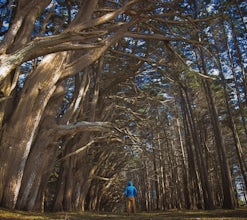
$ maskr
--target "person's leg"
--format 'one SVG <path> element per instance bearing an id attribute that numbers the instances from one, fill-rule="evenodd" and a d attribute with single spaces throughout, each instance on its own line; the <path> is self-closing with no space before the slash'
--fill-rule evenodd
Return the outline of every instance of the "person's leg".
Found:
<path id="1" fill-rule="evenodd" d="M 130 205 L 131 205 L 130 208 L 130 212 L 136 213 L 136 208 L 135 201 L 135 197 L 129 197 Z"/>
<path id="2" fill-rule="evenodd" d="M 129 197 L 128 196 L 126 200 L 127 204 L 127 213 L 130 214 L 131 208 L 131 201 Z"/>
<path id="3" fill-rule="evenodd" d="M 133 209 L 134 215 L 136 212 L 136 205 L 135 198 L 134 196 L 132 201 Z"/>

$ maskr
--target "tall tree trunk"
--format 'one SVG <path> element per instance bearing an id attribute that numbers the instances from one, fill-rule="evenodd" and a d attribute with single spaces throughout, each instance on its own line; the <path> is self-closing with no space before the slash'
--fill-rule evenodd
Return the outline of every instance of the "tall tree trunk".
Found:
<path id="1" fill-rule="evenodd" d="M 54 116 L 59 108 L 63 99 L 64 89 L 60 84 L 53 95 L 59 98 L 53 98 L 48 104 L 46 108 L 38 134 L 35 140 L 28 158 L 25 168 L 21 187 L 16 206 L 18 209 L 32 211 L 40 211 L 42 207 L 43 197 L 47 184 L 55 163 L 59 149 L 58 142 L 59 137 L 56 134 L 56 127 L 57 123 Z"/>
<path id="2" fill-rule="evenodd" d="M 247 88 L 246 69 L 244 68 L 242 58 L 240 52 L 234 25 L 232 20 L 230 20 L 230 24 L 232 29 L 232 33 L 234 40 L 234 45 L 236 48 L 237 53 L 236 56 L 240 62 L 236 62 L 241 65 L 241 73 L 237 73 L 238 71 L 237 72 L 238 67 L 234 61 L 235 54 L 231 53 L 232 49 L 230 47 L 227 37 L 227 31 L 225 26 L 224 25 L 224 21 L 221 20 L 221 24 L 223 32 L 223 38 L 224 40 L 222 42 L 226 48 L 228 53 L 228 57 L 230 62 L 231 72 L 232 70 L 233 79 L 235 86 L 237 98 L 238 101 L 237 104 L 239 107 L 239 111 L 241 118 L 241 122 L 242 122 L 246 137 L 247 139 L 247 127 L 244 113 L 245 109 L 247 106 L 247 101 L 244 102 L 242 98 L 241 99 L 243 92 L 245 95 L 245 99 L 247 99 L 247 92 L 246 90 Z M 242 82 L 239 82 L 238 78 L 240 77 L 237 75 L 241 75 Z M 221 74 L 223 74 L 222 70 L 222 66 L 221 65 L 219 66 Z M 240 88 L 242 87 L 244 88 L 242 93 L 241 95 Z M 218 59 L 220 62 L 220 58 L 218 54 Z M 216 41 L 216 39 L 213 40 Z M 219 49 L 218 52 L 219 54 Z"/>
<path id="3" fill-rule="evenodd" d="M 188 181 L 187 168 L 185 160 L 185 154 L 184 145 L 182 140 L 183 140 L 182 136 L 181 131 L 180 121 L 178 117 L 178 112 L 176 112 L 177 116 L 177 120 L 176 121 L 177 127 L 179 138 L 180 145 L 181 149 L 181 154 L 182 166 L 183 166 L 182 170 L 183 190 L 184 194 L 185 204 L 186 209 L 190 209 L 191 207 L 191 205 L 189 191 Z"/>
<path id="4" fill-rule="evenodd" d="M 155 186 L 156 202 L 155 209 L 159 210 L 161 209 L 160 206 L 160 194 L 161 194 L 160 190 L 159 175 L 157 161 L 156 156 L 158 152 L 155 150 L 153 150 L 153 162 L 154 170 Z"/>
<path id="5" fill-rule="evenodd" d="M 1 146 L 3 149 L 0 159 L 1 170 L 0 175 L 0 193 L 1 205 L 8 208 L 15 208 L 16 202 L 18 197 L 24 170 L 29 153 L 37 132 L 43 112 L 49 100 L 56 88 L 55 84 L 58 80 L 62 72 L 60 69 L 66 54 L 64 52 L 59 54 L 53 54 L 46 56 L 32 75 L 32 76 L 24 86 L 19 103 L 8 124 L 5 128 L 2 135 Z M 34 87 L 29 85 L 37 85 L 37 81 L 39 86 Z M 15 133 L 15 137 L 11 136 Z M 9 161 L 13 161 L 10 165 Z M 56 64 L 51 66 L 51 63 Z M 20 118 L 24 120 L 17 120 Z"/>
<path id="6" fill-rule="evenodd" d="M 214 209 L 213 199 L 212 198 L 212 194 L 209 183 L 205 164 L 204 159 L 202 153 L 201 145 L 199 140 L 198 133 L 197 129 L 196 128 L 195 120 L 193 110 L 192 110 L 190 101 L 188 93 L 186 89 L 184 90 L 187 103 L 188 103 L 187 106 L 189 112 L 188 117 L 189 115 L 189 124 L 191 132 L 193 143 L 194 143 L 196 158 L 198 169 L 199 174 L 200 178 L 200 182 L 202 187 L 203 197 L 204 205 L 205 209 Z"/>
<path id="7" fill-rule="evenodd" d="M 160 209 L 163 210 L 165 209 L 165 198 L 166 194 L 165 189 L 165 172 L 164 161 L 165 161 L 162 142 L 161 139 L 161 134 L 159 131 L 158 136 L 158 144 L 159 148 L 158 155 L 158 160 L 160 169 L 159 174 L 160 186 L 159 184 L 160 190 Z"/>
<path id="8" fill-rule="evenodd" d="M 144 162 L 145 170 L 145 177 L 146 181 L 145 188 L 145 207 L 147 211 L 150 211 L 151 209 L 151 185 L 150 181 L 151 181 L 149 177 L 150 176 L 149 172 L 149 168 L 147 162 Z"/>
<path id="9" fill-rule="evenodd" d="M 81 188 L 81 193 L 80 197 L 81 203 L 81 210 L 84 211 L 85 209 L 85 207 L 86 197 L 90 188 L 91 183 L 95 172 L 96 172 L 97 166 L 98 165 L 93 165 L 92 169 L 91 167 L 90 169 L 89 176 L 88 174 L 87 178 Z"/>
<path id="10" fill-rule="evenodd" d="M 66 165 L 67 172 L 66 175 L 66 179 L 64 180 L 65 184 L 65 188 L 64 193 L 65 193 L 64 197 L 64 201 L 63 203 L 65 212 L 66 211 L 72 211 L 72 200 L 73 184 L 73 180 L 74 180 L 73 176 L 72 169 L 74 169 L 73 162 L 73 158 L 69 158 L 65 161 Z"/>
<path id="11" fill-rule="evenodd" d="M 247 78 L 246 67 L 244 66 L 244 62 L 241 54 L 240 47 L 238 41 L 235 27 L 233 23 L 232 19 L 230 19 L 230 23 L 232 30 L 232 35 L 234 42 L 234 44 L 236 52 L 236 56 L 238 60 L 238 63 L 241 69 L 241 70 L 239 74 L 241 75 L 242 83 L 243 91 L 245 99 L 245 106 L 247 106 Z M 238 87 L 239 86 L 235 87 L 238 88 Z M 235 71 L 234 72 L 235 74 Z"/>
<path id="12" fill-rule="evenodd" d="M 181 101 L 182 114 L 183 120 L 183 124 L 185 136 L 185 147 L 188 157 L 188 173 L 189 177 L 188 177 L 190 197 L 191 204 L 191 208 L 194 209 L 201 207 L 202 207 L 202 200 L 200 191 L 198 174 L 196 166 L 196 157 L 191 138 L 192 136 L 191 131 L 189 127 L 189 114 L 186 102 L 186 99 L 182 91 L 182 88 L 179 88 L 179 93 Z"/>
<path id="13" fill-rule="evenodd" d="M 213 98 L 210 86 L 208 81 L 203 81 L 203 86 L 205 90 L 205 94 L 207 99 L 212 124 L 215 138 L 216 146 L 220 163 L 221 172 L 222 176 L 223 192 L 224 197 L 223 202 L 223 208 L 226 208 L 231 209 L 235 208 L 234 193 L 230 171 L 229 165 L 226 152 L 225 146 L 224 144 L 219 122 L 217 111 Z M 204 59 L 203 53 L 201 53 L 202 65 L 203 71 L 205 75 L 208 75 Z"/>
<path id="14" fill-rule="evenodd" d="M 235 144 L 237 155 L 242 176 L 243 176 L 243 178 L 245 186 L 245 191 L 247 188 L 247 167 L 244 158 L 243 150 L 242 145 L 240 141 L 240 137 L 239 137 L 235 122 L 233 116 L 230 105 L 230 100 L 229 95 L 227 89 L 227 83 L 225 78 L 223 72 L 221 65 L 219 66 L 220 72 L 220 74 L 222 85 L 224 92 L 225 102 L 228 115 L 229 119 L 230 128 L 232 132 L 233 139 Z M 217 56 L 219 61 L 220 61 L 219 52 L 219 50 Z M 245 127 L 245 122 L 244 125 Z"/>

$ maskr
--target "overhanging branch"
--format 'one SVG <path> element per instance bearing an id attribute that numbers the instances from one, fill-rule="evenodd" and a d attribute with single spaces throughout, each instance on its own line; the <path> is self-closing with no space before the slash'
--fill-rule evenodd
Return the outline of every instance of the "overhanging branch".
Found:
<path id="1" fill-rule="evenodd" d="M 108 132 L 112 130 L 113 130 L 113 126 L 111 123 L 107 122 L 92 122 L 82 121 L 76 123 L 65 125 L 58 125 L 56 129 L 57 130 L 57 134 L 61 136 L 66 135 L 76 134 L 76 133 L 85 131 L 90 132 Z"/>
<path id="2" fill-rule="evenodd" d="M 96 138 L 90 141 L 90 142 L 76 150 L 70 153 L 58 160 L 59 161 L 65 160 L 66 159 L 72 156 L 76 155 L 85 150 L 91 146 L 95 143 L 104 142 L 122 142 L 122 140 L 116 137 L 98 137 L 100 138 Z"/>

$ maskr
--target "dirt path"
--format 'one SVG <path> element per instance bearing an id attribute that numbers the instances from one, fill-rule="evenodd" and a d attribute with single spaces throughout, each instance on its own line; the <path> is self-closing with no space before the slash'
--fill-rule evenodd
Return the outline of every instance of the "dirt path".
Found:
<path id="1" fill-rule="evenodd" d="M 242 220 L 247 219 L 247 207 L 234 210 L 223 210 L 221 209 L 209 211 L 200 210 L 188 211 L 189 210 L 184 211 L 178 210 L 159 212 L 143 212 L 128 216 L 126 213 L 115 214 L 111 213 L 95 213 L 83 212 L 85 213 L 77 212 L 71 212 L 67 213 L 63 212 L 57 213 L 39 213 L 16 211 L 11 211 L 3 209 L 0 209 L 0 219 L 5 220 L 10 219 L 14 220 L 27 219 L 39 220 L 43 219 L 47 219 L 74 220 L 128 220 L 126 219 L 135 220 Z"/>

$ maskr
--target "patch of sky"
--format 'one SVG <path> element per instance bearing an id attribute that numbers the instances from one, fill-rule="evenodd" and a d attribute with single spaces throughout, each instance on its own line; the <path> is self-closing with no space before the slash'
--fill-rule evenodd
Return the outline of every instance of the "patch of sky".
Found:
<path id="1" fill-rule="evenodd" d="M 247 16 L 243 17 L 243 21 L 246 25 L 247 21 Z M 246 5 L 246 7 L 247 7 L 247 6 Z"/>
<path id="2" fill-rule="evenodd" d="M 173 2 L 175 0 L 161 0 L 162 3 L 166 3 Z"/>
<path id="3" fill-rule="evenodd" d="M 4 31 L 8 30 L 9 26 L 9 21 L 5 21 L 7 20 L 3 21 L 3 24 L 1 28 L 1 32 L 6 32 Z"/>
<path id="4" fill-rule="evenodd" d="M 207 12 L 211 12 L 214 11 L 214 5 L 212 3 L 211 5 L 207 5 L 206 8 Z"/>
<path id="5" fill-rule="evenodd" d="M 230 97 L 230 101 L 233 105 L 232 108 L 237 109 L 239 109 L 239 103 L 237 94 L 236 90 L 235 85 L 234 83 L 228 83 L 228 87 L 230 91 L 229 92 Z"/>
<path id="6" fill-rule="evenodd" d="M 241 186 L 240 190 L 239 188 L 238 190 L 239 186 L 236 186 L 237 190 L 238 197 L 240 201 L 237 201 L 241 204 L 239 205 L 244 205 L 245 204 L 246 206 L 247 202 L 247 196 L 244 189 L 244 186 Z"/>
<path id="7" fill-rule="evenodd" d="M 245 94 L 245 90 L 244 86 L 240 86 L 239 88 L 240 94 L 240 98 L 244 104 L 247 100 Z M 246 116 L 246 120 L 247 122 L 247 118 Z"/>
<path id="8" fill-rule="evenodd" d="M 159 7 L 155 9 L 155 12 L 158 14 L 162 14 L 164 11 L 164 7 Z"/>
<path id="9" fill-rule="evenodd" d="M 118 4 L 119 4 L 119 0 L 112 0 L 110 1 Z"/>
<path id="10" fill-rule="evenodd" d="M 4 4 L 6 4 L 6 1 L 2 0 L 1 2 L 0 0 L 0 8 L 1 8 L 0 12 L 0 16 L 3 18 L 5 18 L 5 19 L 2 24 L 1 29 L 0 31 L 2 32 L 6 32 L 4 31 L 8 30 L 9 26 L 10 19 L 12 14 L 13 8 L 16 7 L 13 3 L 10 8 L 6 7 L 8 6 Z M 7 14 L 8 13 L 10 14 Z"/>
<path id="11" fill-rule="evenodd" d="M 240 1 L 239 4 L 240 7 L 245 9 L 246 11 L 247 7 L 247 1 Z"/>
<path id="12" fill-rule="evenodd" d="M 183 19 L 177 16 L 174 16 L 174 20 L 177 21 L 182 21 Z"/>
<path id="13" fill-rule="evenodd" d="M 137 46 L 142 46 L 146 44 L 146 41 L 142 39 L 141 39 L 137 41 Z"/>
<path id="14" fill-rule="evenodd" d="M 123 41 L 124 40 L 129 43 L 136 41 L 133 39 L 135 38 L 129 37 L 123 37 Z"/>
<path id="15" fill-rule="evenodd" d="M 189 66 L 193 64 L 194 63 L 190 60 L 186 60 L 186 64 Z"/>
<path id="16" fill-rule="evenodd" d="M 226 80 L 227 79 L 232 79 L 233 76 L 232 75 L 231 67 L 226 63 L 222 63 L 222 68 L 223 74 Z"/>
<path id="17" fill-rule="evenodd" d="M 125 48 L 125 51 L 128 53 L 132 53 L 132 49 L 130 48 Z"/>
<path id="18" fill-rule="evenodd" d="M 48 6 L 45 8 L 49 9 L 51 8 L 56 4 L 58 4 L 56 0 L 52 0 Z"/>
<path id="19" fill-rule="evenodd" d="M 18 88 L 23 88 L 26 77 L 26 74 L 21 74 L 18 79 Z"/>
<path id="20" fill-rule="evenodd" d="M 236 92 L 235 88 L 233 93 L 232 91 L 232 94 L 230 96 L 230 101 L 232 104 L 232 109 L 238 110 L 239 108 L 239 102 Z M 242 100 L 244 100 L 243 98 Z"/>
<path id="21" fill-rule="evenodd" d="M 219 5 L 218 0 L 213 0 L 208 4 L 206 6 L 206 10 L 209 14 L 213 14 L 218 13 L 218 7 Z"/>
<path id="22" fill-rule="evenodd" d="M 238 41 L 243 41 L 245 44 L 247 40 L 247 33 L 243 31 L 245 30 L 244 29 L 241 25 L 240 28 L 241 28 L 239 33 L 237 34 L 240 36 L 237 36 Z"/>
<path id="23" fill-rule="evenodd" d="M 42 24 L 41 20 L 36 20 L 34 24 L 34 31 L 33 29 L 32 37 L 33 37 L 37 36 L 40 32 L 40 31 Z"/>
<path id="24" fill-rule="evenodd" d="M 135 125 L 135 121 L 134 123 L 133 121 L 129 123 L 129 125 L 130 127 L 134 127 Z"/>
<path id="25" fill-rule="evenodd" d="M 168 99 L 172 99 L 175 97 L 170 94 L 162 92 L 160 92 L 159 95 L 163 97 L 163 99 L 167 100 Z"/>
<path id="26" fill-rule="evenodd" d="M 138 85 L 138 86 L 142 87 L 151 82 L 152 80 L 150 76 L 149 75 L 145 75 L 143 72 L 142 75 L 139 75 L 135 77 L 136 82 Z M 143 71 L 146 72 L 148 71 Z"/>
<path id="27" fill-rule="evenodd" d="M 146 53 L 138 52 L 140 53 L 136 53 L 137 56 L 144 57 L 146 56 Z"/>
<path id="28" fill-rule="evenodd" d="M 213 34 L 210 26 L 206 27 L 203 31 L 204 31 L 204 34 L 205 32 L 207 36 L 212 38 L 213 36 Z"/>
<path id="29" fill-rule="evenodd" d="M 236 75 L 236 79 L 239 81 L 242 81 L 243 80 L 242 75 L 242 70 L 241 66 L 237 65 L 239 66 L 236 66 L 234 70 L 235 70 Z"/>
<path id="30" fill-rule="evenodd" d="M 192 50 L 190 46 L 188 47 L 185 46 L 184 48 L 180 50 L 182 54 L 183 52 L 184 54 L 185 55 L 188 62 L 190 63 L 196 60 L 196 55 L 194 50 L 193 49 Z"/>
<path id="31" fill-rule="evenodd" d="M 215 67 L 215 61 L 214 63 L 211 59 L 207 59 L 206 61 L 206 65 L 208 69 L 216 68 Z"/>
<path id="32" fill-rule="evenodd" d="M 28 61 L 24 63 L 23 63 L 20 68 L 20 74 L 18 80 L 18 88 L 23 88 L 24 84 L 26 79 L 33 67 L 33 65 L 32 61 Z"/>
<path id="33" fill-rule="evenodd" d="M 208 71 L 208 74 L 211 76 L 218 76 L 219 74 L 219 70 L 217 69 L 212 69 Z"/>
<path id="34" fill-rule="evenodd" d="M 149 68 L 141 73 L 135 77 L 136 84 L 137 84 L 139 88 L 143 89 L 150 86 L 154 88 L 155 92 L 155 94 L 158 94 L 162 96 L 163 93 L 166 93 L 167 88 L 169 88 L 169 85 L 165 83 L 164 82 L 164 76 L 157 71 L 158 70 L 151 69 Z"/>
<path id="35" fill-rule="evenodd" d="M 241 54 L 244 58 L 245 57 L 247 56 L 247 33 L 243 34 L 243 37 L 239 38 L 241 37 L 237 38 L 240 46 L 239 49 L 241 50 Z M 247 59 L 243 60 L 246 62 L 247 62 Z"/>
<path id="36" fill-rule="evenodd" d="M 69 78 L 66 82 L 66 89 L 67 91 L 65 97 L 66 95 L 66 103 L 69 103 L 69 101 L 73 96 L 75 89 L 74 81 L 75 79 L 71 77 L 72 78 Z"/>

